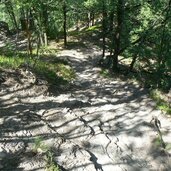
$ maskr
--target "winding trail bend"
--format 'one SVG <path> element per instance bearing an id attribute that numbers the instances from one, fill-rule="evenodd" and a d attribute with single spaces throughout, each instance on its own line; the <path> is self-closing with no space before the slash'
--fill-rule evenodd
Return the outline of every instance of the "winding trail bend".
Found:
<path id="1" fill-rule="evenodd" d="M 68 60 L 76 71 L 77 77 L 69 91 L 63 92 L 60 95 L 52 96 L 39 93 L 35 93 L 36 87 L 33 88 L 31 83 L 23 84 L 16 83 L 17 78 L 11 81 L 7 81 L 1 85 L 0 100 L 1 98 L 0 121 L 0 126 L 1 130 L 0 137 L 0 166 L 3 170 L 20 171 L 45 170 L 46 164 L 43 157 L 35 155 L 29 155 L 29 150 L 34 144 L 35 138 L 38 136 L 42 137 L 45 144 L 53 149 L 55 161 L 67 171 L 162 171 L 167 171 L 171 170 L 171 161 L 169 148 L 167 151 L 161 148 L 157 139 L 157 133 L 153 124 L 150 122 L 153 116 L 157 116 L 162 124 L 161 130 L 164 142 L 168 148 L 171 141 L 171 132 L 170 119 L 164 117 L 160 111 L 155 109 L 155 104 L 148 96 L 147 91 L 139 86 L 139 85 L 128 80 L 123 80 L 119 78 L 103 78 L 100 74 L 100 68 L 96 67 L 96 58 L 100 53 L 95 46 L 89 44 L 89 48 L 81 48 L 69 50 L 64 50 L 56 57 Z"/>

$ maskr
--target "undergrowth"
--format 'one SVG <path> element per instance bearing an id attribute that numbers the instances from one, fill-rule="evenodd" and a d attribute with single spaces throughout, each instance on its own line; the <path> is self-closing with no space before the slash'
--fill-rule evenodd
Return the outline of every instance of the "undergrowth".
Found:
<path id="1" fill-rule="evenodd" d="M 110 78 L 111 76 L 111 75 L 108 69 L 101 69 L 100 74 L 101 75 L 105 78 Z"/>
<path id="2" fill-rule="evenodd" d="M 17 56 L 0 56 L 0 66 L 3 68 L 16 69 L 22 67 L 22 66 L 31 68 L 35 73 L 44 77 L 47 79 L 48 83 L 53 84 L 67 84 L 67 83 L 75 78 L 75 73 L 73 69 L 65 62 L 61 60 L 59 60 L 56 62 L 52 62 L 44 60 L 40 58 L 35 60 L 34 58 L 24 57 L 24 55 L 18 55 L 20 56 L 15 55 Z"/>
<path id="3" fill-rule="evenodd" d="M 71 31 L 69 33 L 70 36 L 81 36 L 93 33 L 96 33 L 100 31 L 101 27 L 101 25 L 96 25 L 86 28 L 83 29 L 78 31 L 77 30 Z"/>
<path id="4" fill-rule="evenodd" d="M 23 58 L 16 56 L 14 57 L 0 56 L 0 66 L 3 68 L 10 68 L 14 69 L 18 68 L 21 64 L 25 63 L 26 60 Z"/>
<path id="5" fill-rule="evenodd" d="M 152 90 L 150 93 L 150 97 L 154 100 L 156 101 L 156 108 L 161 110 L 166 113 L 166 114 L 171 115 L 171 105 L 165 100 L 164 99 L 163 97 L 162 99 L 163 95 L 162 97 L 162 92 L 161 92 L 158 90 Z"/>
<path id="6" fill-rule="evenodd" d="M 40 154 L 44 156 L 46 164 L 46 171 L 61 171 L 61 170 L 58 165 L 54 160 L 54 154 L 50 147 L 46 145 L 43 141 L 43 138 L 42 137 L 38 137 L 34 140 L 33 149 L 32 148 L 33 152 L 40 155 Z"/>
<path id="7" fill-rule="evenodd" d="M 155 82 L 151 76 L 150 80 L 148 77 L 144 77 L 143 74 L 139 75 L 140 74 L 133 74 L 131 73 L 124 75 L 121 71 L 119 75 L 116 76 L 118 76 L 123 75 L 127 80 L 129 79 L 135 82 L 137 82 L 144 87 L 149 88 L 150 93 L 150 97 L 156 102 L 156 108 L 162 111 L 166 114 L 171 116 L 171 104 L 170 104 L 168 99 L 166 98 L 166 94 L 164 95 L 163 91 L 158 89 L 153 88 L 152 86 L 154 83 Z M 101 75 L 105 78 L 114 78 L 114 74 L 111 73 L 109 69 L 102 68 L 100 72 L 100 76 Z"/>

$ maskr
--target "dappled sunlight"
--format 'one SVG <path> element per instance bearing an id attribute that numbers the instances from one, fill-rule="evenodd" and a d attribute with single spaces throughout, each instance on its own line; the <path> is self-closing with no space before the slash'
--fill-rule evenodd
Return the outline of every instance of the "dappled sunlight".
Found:
<path id="1" fill-rule="evenodd" d="M 76 170 L 84 168 L 91 170 L 108 170 L 128 170 L 135 171 L 144 169 L 149 170 L 152 168 L 157 169 L 164 159 L 160 161 L 157 155 L 160 155 L 161 152 L 153 148 L 153 138 L 157 137 L 154 125 L 151 123 L 152 115 L 158 116 L 162 124 L 161 130 L 163 134 L 163 138 L 169 148 L 170 138 L 170 122 L 161 116 L 161 111 L 155 110 L 155 104 L 148 96 L 148 91 L 135 83 L 117 78 L 104 78 L 100 73 L 100 68 L 95 67 L 95 62 L 98 57 L 98 53 L 94 53 L 93 46 L 91 55 L 83 49 L 70 50 L 68 49 L 61 52 L 56 58 L 67 61 L 72 66 L 76 72 L 76 78 L 71 83 L 70 87 L 65 91 L 61 91 L 57 87 L 53 87 L 53 92 L 60 91 L 56 93 L 48 94 L 48 89 L 46 86 L 42 87 L 39 85 L 21 83 L 16 80 L 9 81 L 11 75 L 2 85 L 4 90 L 0 92 L 1 103 L 0 116 L 1 139 L 0 144 L 0 149 L 6 143 L 5 152 L 11 157 L 19 156 L 22 160 L 13 165 L 16 168 L 32 170 L 37 170 L 39 161 L 42 166 L 42 162 L 43 154 L 34 154 L 32 148 L 34 145 L 36 138 L 41 137 L 44 144 L 48 145 L 54 152 L 55 161 L 66 170 Z M 165 168 L 170 168 L 169 163 L 167 163 Z M 28 155 L 30 153 L 31 157 Z"/>

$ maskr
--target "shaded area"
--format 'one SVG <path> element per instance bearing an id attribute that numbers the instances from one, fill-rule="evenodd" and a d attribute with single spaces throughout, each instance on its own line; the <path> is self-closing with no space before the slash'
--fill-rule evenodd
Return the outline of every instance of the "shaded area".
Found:
<path id="1" fill-rule="evenodd" d="M 144 169 L 153 170 L 160 165 L 164 166 L 164 170 L 169 170 L 170 166 L 169 162 L 162 164 L 157 155 L 165 160 L 165 155 L 170 162 L 170 151 L 166 152 L 164 149 L 164 155 L 159 151 L 152 147 L 153 141 L 156 135 L 155 129 L 150 122 L 152 115 L 160 112 L 154 109 L 155 104 L 147 95 L 148 91 L 137 84 L 120 79 L 106 79 L 99 75 L 100 69 L 95 66 L 97 60 L 98 54 L 92 54 L 91 57 L 87 56 L 87 52 L 82 49 L 80 51 L 76 50 L 67 50 L 62 54 L 57 55 L 59 59 L 65 59 L 74 66 L 77 74 L 77 79 L 73 81 L 69 90 L 54 96 L 45 94 L 46 86 L 43 90 L 39 84 L 35 92 L 34 84 L 30 84 L 26 85 L 27 81 L 21 82 L 21 78 L 16 76 L 15 72 L 8 76 L 2 84 L 1 82 L 0 103 L 1 107 L 0 112 L 0 126 L 1 130 L 0 139 L 0 147 L 6 149 L 5 153 L 12 157 L 20 152 L 21 157 L 12 163 L 10 167 L 14 170 L 36 170 L 39 164 L 43 168 L 45 161 L 38 154 L 29 156 L 28 151 L 33 149 L 34 144 L 37 137 L 42 137 L 42 141 L 53 149 L 55 162 L 67 170 L 78 170 L 82 168 L 86 170 L 98 170 L 105 171 L 117 169 L 137 170 L 142 170 Z M 170 144 L 168 137 L 170 136 L 168 123 L 166 119 L 162 116 L 161 121 L 164 126 L 163 132 L 167 130 L 163 139 Z M 17 148 L 10 144 L 18 142 L 18 148 Z M 9 169 L 4 162 L 3 166 L 7 171 Z M 5 157 L 2 161 L 7 162 Z M 56 92 L 58 90 L 54 88 L 53 91 Z"/>

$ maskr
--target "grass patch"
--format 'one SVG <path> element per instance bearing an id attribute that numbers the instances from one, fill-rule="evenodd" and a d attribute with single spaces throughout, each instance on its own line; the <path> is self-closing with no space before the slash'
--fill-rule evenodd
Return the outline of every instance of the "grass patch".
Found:
<path id="1" fill-rule="evenodd" d="M 61 170 L 57 164 L 55 163 L 54 158 L 53 152 L 52 152 L 49 150 L 46 155 L 47 160 L 45 161 L 47 161 L 46 166 L 46 171 L 61 171 Z"/>
<path id="2" fill-rule="evenodd" d="M 37 137 L 34 141 L 33 148 L 34 149 L 32 149 L 34 153 L 39 154 L 40 154 L 44 155 L 46 163 L 46 171 L 61 171 L 61 170 L 57 164 L 54 160 L 54 154 L 49 146 L 48 146 L 43 142 L 43 138 L 41 137 Z"/>
<path id="3" fill-rule="evenodd" d="M 93 26 L 92 26 L 86 29 L 86 31 L 99 31 L 101 27 L 101 25 L 95 25 Z"/>
<path id="4" fill-rule="evenodd" d="M 17 56 L 14 57 L 0 56 L 0 66 L 4 68 L 10 68 L 14 69 L 18 68 L 21 64 L 25 63 L 27 61 L 25 59 Z"/>
<path id="5" fill-rule="evenodd" d="M 169 103 L 162 98 L 162 95 L 160 91 L 158 90 L 152 90 L 150 93 L 150 97 L 154 100 L 156 101 L 156 105 L 157 109 L 159 109 L 166 113 L 166 114 L 171 115 L 171 107 Z"/>
<path id="6" fill-rule="evenodd" d="M 36 139 L 35 137 L 33 148 L 33 152 L 37 153 L 42 152 L 46 152 L 50 150 L 50 148 L 46 145 L 43 143 L 43 138 L 41 137 L 37 137 Z"/>
<path id="7" fill-rule="evenodd" d="M 56 68 L 57 66 L 58 75 L 63 77 L 64 78 L 69 81 L 75 78 L 76 76 L 74 70 L 68 65 L 61 64 L 57 64 Z"/>
<path id="8" fill-rule="evenodd" d="M 159 137 L 155 138 L 153 141 L 154 147 L 158 148 L 161 147 L 161 142 Z"/>
<path id="9" fill-rule="evenodd" d="M 111 78 L 112 77 L 111 74 L 108 69 L 101 69 L 100 74 L 101 75 L 105 78 Z"/>
<path id="10" fill-rule="evenodd" d="M 38 74 L 42 74 L 41 75 L 46 77 L 49 83 L 56 84 L 65 84 L 70 81 L 74 79 L 75 77 L 75 73 L 73 69 L 68 65 L 62 64 L 64 63 L 53 64 L 45 62 L 37 62 L 36 66 L 35 64 L 35 69 Z"/>
<path id="11" fill-rule="evenodd" d="M 56 60 L 55 62 L 51 61 L 44 60 L 40 58 L 35 61 L 33 58 L 30 58 L 26 56 L 24 58 L 24 55 L 20 55 L 18 56 L 0 56 L 0 65 L 2 68 L 6 68 L 15 69 L 19 68 L 24 65 L 25 66 L 31 67 L 32 70 L 38 75 L 44 78 L 48 81 L 48 83 L 57 85 L 62 84 L 66 84 L 68 83 L 75 78 L 75 73 L 73 69 L 65 62 L 62 60 Z"/>
<path id="12" fill-rule="evenodd" d="M 95 25 L 87 28 L 85 28 L 79 31 L 77 30 L 71 31 L 69 32 L 69 36 L 81 36 L 88 35 L 90 33 L 96 33 L 100 31 L 101 27 L 100 23 L 99 25 Z"/>
<path id="13" fill-rule="evenodd" d="M 157 137 L 153 140 L 153 144 L 156 149 L 157 149 L 161 148 L 162 144 L 161 146 L 161 141 L 159 137 Z M 170 151 L 171 149 L 171 143 L 165 143 L 166 145 L 165 149 L 166 151 Z"/>

